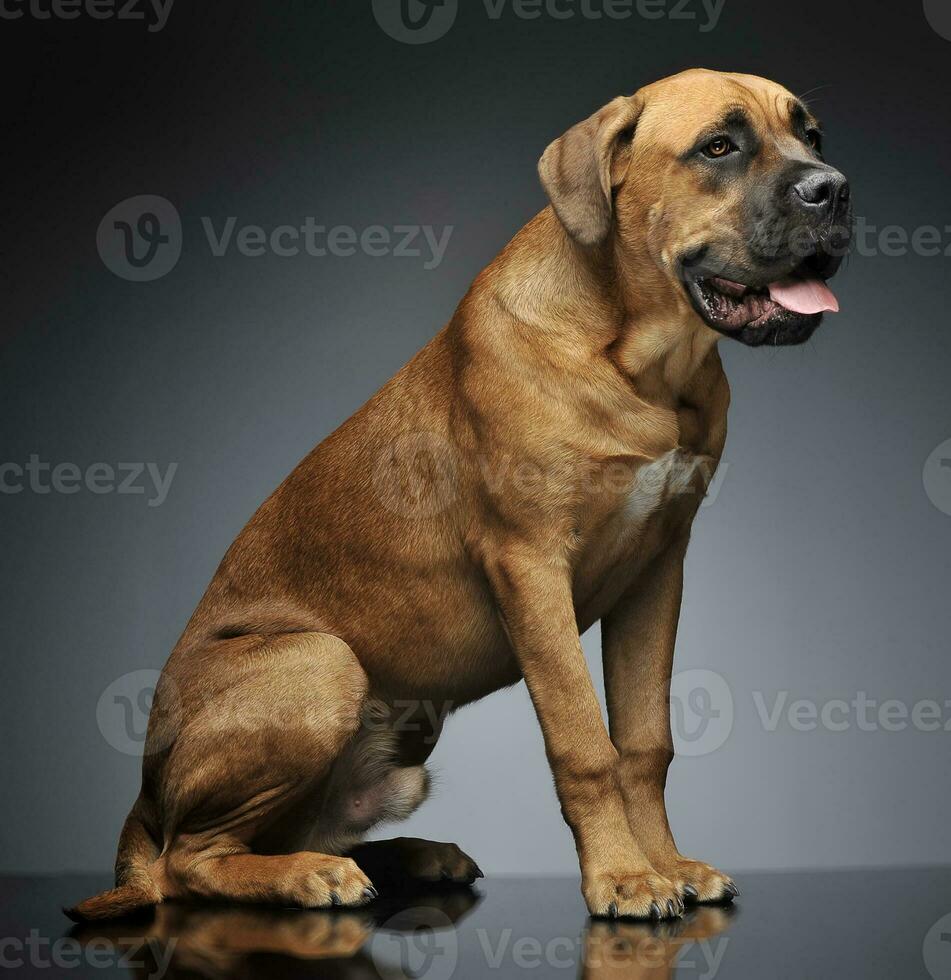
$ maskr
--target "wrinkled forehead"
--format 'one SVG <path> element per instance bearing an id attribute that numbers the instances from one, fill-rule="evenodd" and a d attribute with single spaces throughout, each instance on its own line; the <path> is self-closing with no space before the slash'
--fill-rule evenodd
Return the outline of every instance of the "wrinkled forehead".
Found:
<path id="1" fill-rule="evenodd" d="M 646 87 L 640 93 L 645 100 L 644 110 L 637 127 L 638 137 L 678 154 L 687 152 L 699 138 L 718 129 L 739 124 L 747 124 L 760 135 L 786 136 L 807 125 L 816 125 L 816 121 L 807 107 L 791 92 L 777 83 L 755 76 L 694 71 L 681 74 Z"/>

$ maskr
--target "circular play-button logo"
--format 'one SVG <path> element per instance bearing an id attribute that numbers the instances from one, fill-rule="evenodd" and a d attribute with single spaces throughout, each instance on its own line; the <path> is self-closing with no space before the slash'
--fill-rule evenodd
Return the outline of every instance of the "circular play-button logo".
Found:
<path id="1" fill-rule="evenodd" d="M 369 948 L 370 956 L 382 980 L 400 980 L 411 977 L 421 980 L 451 980 L 455 974 L 459 955 L 457 935 L 450 919 L 436 907 L 419 907 L 402 910 L 375 930 Z"/>
<path id="2" fill-rule="evenodd" d="M 444 36 L 453 27 L 458 11 L 458 0 L 372 0 L 373 13 L 380 27 L 392 38 L 402 43 L 418 45 L 433 42 Z"/>
<path id="3" fill-rule="evenodd" d="M 154 715 L 155 735 L 149 747 L 149 752 L 161 751 L 168 747 L 177 735 L 181 720 L 181 705 L 177 687 L 170 678 L 163 678 L 160 671 L 152 669 L 139 669 L 122 675 L 107 686 L 100 696 L 96 710 L 97 724 L 102 735 L 113 748 L 126 755 L 142 757 L 145 753 L 150 716 Z M 156 708 L 156 692 L 161 682 L 162 688 L 160 703 Z"/>
<path id="4" fill-rule="evenodd" d="M 951 913 L 945 915 L 934 924 L 925 936 L 922 947 L 922 955 L 927 970 L 934 980 L 945 980 L 951 976 Z"/>
<path id="5" fill-rule="evenodd" d="M 951 516 L 951 438 L 942 443 L 930 454 L 923 467 L 922 479 L 925 491 L 929 499 L 934 506 L 945 514 Z"/>
<path id="6" fill-rule="evenodd" d="M 689 669 L 673 675 L 669 695 L 672 733 L 675 752 L 681 756 L 698 757 L 714 752 L 726 742 L 732 732 L 734 720 L 734 704 L 731 690 L 725 679 L 713 671 L 702 669 Z"/>
<path id="7" fill-rule="evenodd" d="M 455 457 L 451 446 L 440 434 L 426 432 L 408 432 L 400 435 L 385 446 L 376 463 L 372 479 L 380 502 L 389 511 L 406 518 L 424 520 L 442 513 L 454 500 L 456 493 Z"/>
<path id="8" fill-rule="evenodd" d="M 100 223 L 97 233 L 97 248 L 104 264 L 118 277 L 133 282 L 145 282 L 157 280 L 170 273 L 179 260 L 182 250 L 182 225 L 179 213 L 171 202 L 159 195 L 140 195 L 121 202 L 109 210 Z"/>
<path id="9" fill-rule="evenodd" d="M 951 4 L 946 0 L 924 0 L 924 12 L 926 19 L 933 30 L 947 40 L 951 40 Z"/>

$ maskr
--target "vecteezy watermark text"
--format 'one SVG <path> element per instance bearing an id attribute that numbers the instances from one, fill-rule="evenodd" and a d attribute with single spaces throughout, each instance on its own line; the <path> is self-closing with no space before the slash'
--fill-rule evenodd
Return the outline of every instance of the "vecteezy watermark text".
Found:
<path id="1" fill-rule="evenodd" d="M 17 970 L 28 966 L 38 970 L 47 970 L 52 967 L 62 970 L 90 967 L 98 969 L 128 969 L 149 980 L 159 980 L 167 974 L 178 940 L 173 937 L 164 943 L 152 938 L 119 939 L 114 942 L 105 938 L 96 938 L 84 943 L 73 937 L 52 938 L 43 936 L 34 928 L 26 937 L 0 937 L 0 969 Z"/>
<path id="2" fill-rule="evenodd" d="M 618 975 L 663 972 L 664 976 L 676 966 L 679 977 L 694 970 L 699 980 L 714 980 L 723 964 L 730 940 L 716 931 L 696 937 L 656 934 L 642 923 L 619 926 L 594 922 L 582 935 L 564 935 L 544 938 L 528 934 L 519 935 L 509 927 L 496 932 L 481 927 L 475 930 L 481 962 L 489 975 L 510 966 L 519 971 L 531 971 L 561 975 L 576 971 L 581 963 L 586 975 L 604 972 Z M 455 975 L 459 954 L 458 935 L 447 918 L 436 909 L 420 908 L 402 912 L 376 931 L 370 944 L 371 957 L 381 977 L 410 975 L 428 980 L 448 980 Z M 698 915 L 712 915 L 711 910 L 705 910 Z"/>
<path id="3" fill-rule="evenodd" d="M 438 433 L 408 431 L 389 442 L 377 459 L 372 478 L 379 500 L 386 509 L 407 519 L 428 520 L 444 512 L 457 498 L 459 470 L 464 465 L 486 493 L 497 497 L 513 495 L 530 498 L 546 492 L 561 492 L 570 485 L 572 491 L 613 496 L 625 508 L 629 520 L 638 521 L 656 509 L 665 497 L 698 495 L 700 507 L 715 503 L 728 467 L 725 462 L 719 466 L 714 458 L 672 450 L 652 462 L 634 466 L 626 462 L 597 463 L 583 469 L 566 460 L 544 465 L 532 459 L 520 459 L 505 453 L 492 456 L 479 453 L 465 457 L 450 441 Z"/>
<path id="4" fill-rule="evenodd" d="M 33 453 L 25 463 L 11 462 L 0 462 L 0 493 L 12 495 L 28 492 L 41 495 L 57 494 L 72 495 L 85 491 L 98 495 L 110 494 L 147 496 L 148 507 L 156 507 L 165 503 L 179 463 L 169 463 L 163 470 L 159 464 L 151 462 L 121 462 L 117 463 L 95 462 L 84 467 L 72 462 L 50 463 Z"/>
<path id="5" fill-rule="evenodd" d="M 702 33 L 707 33 L 716 28 L 724 9 L 727 0 L 482 0 L 489 19 L 500 20 L 507 12 L 522 20 L 534 20 L 546 17 L 556 20 L 613 20 L 622 21 L 636 18 L 648 21 L 662 20 L 679 21 L 695 24 Z"/>
<path id="6" fill-rule="evenodd" d="M 57 20 L 75 20 L 81 17 L 103 21 L 107 20 L 140 21 L 146 23 L 148 32 L 153 33 L 161 31 L 166 25 L 175 0 L 0 0 L 0 19 L 17 20 L 27 17 L 38 21 Z"/>
<path id="7" fill-rule="evenodd" d="M 767 732 L 777 731 L 783 722 L 791 731 L 810 732 L 820 729 L 831 732 L 844 732 L 854 729 L 865 732 L 901 732 L 911 729 L 922 732 L 951 732 L 951 700 L 922 699 L 910 704 L 897 699 L 877 700 L 861 690 L 849 699 L 833 698 L 820 702 L 805 698 L 790 699 L 790 691 L 779 691 L 768 700 L 762 691 L 753 691 L 752 697 L 759 721 Z"/>
<path id="8" fill-rule="evenodd" d="M 454 229 L 453 225 L 409 224 L 355 226 L 322 224 L 314 216 L 305 216 L 299 223 L 270 226 L 242 222 L 234 215 L 221 218 L 201 216 L 200 223 L 205 244 L 213 257 L 220 258 L 235 254 L 250 259 L 272 256 L 280 258 L 344 258 L 360 254 L 372 258 L 421 259 L 424 269 L 430 271 L 440 266 L 446 254 Z M 184 236 L 181 216 L 173 203 L 158 195 L 139 195 L 120 202 L 105 214 L 97 228 L 97 248 L 104 265 L 118 277 L 133 282 L 148 282 L 162 278 L 174 269 L 182 255 Z"/>
<path id="9" fill-rule="evenodd" d="M 254 224 L 239 226 L 237 217 L 230 216 L 218 228 L 210 217 L 200 219 L 213 256 L 223 257 L 233 250 L 246 257 L 259 257 L 270 253 L 279 257 L 294 257 L 304 254 L 317 258 L 329 256 L 348 257 L 360 253 L 372 257 L 418 258 L 428 256 L 422 266 L 431 271 L 442 263 L 454 226 L 443 226 L 439 229 L 429 225 L 372 225 L 359 229 L 346 225 L 325 226 L 309 216 L 298 226 L 283 224 L 270 229 Z"/>
<path id="10" fill-rule="evenodd" d="M 636 18 L 646 21 L 667 20 L 695 25 L 701 33 L 708 33 L 717 27 L 727 0 L 482 0 L 482 10 L 490 21 L 497 22 L 508 16 L 529 22 L 544 19 L 556 21 L 586 20 L 591 21 L 624 21 Z M 445 36 L 454 25 L 460 7 L 459 0 L 372 0 L 373 13 L 381 29 L 396 41 L 417 45 L 433 42 Z M 479 5 L 472 3 L 474 10 Z"/>

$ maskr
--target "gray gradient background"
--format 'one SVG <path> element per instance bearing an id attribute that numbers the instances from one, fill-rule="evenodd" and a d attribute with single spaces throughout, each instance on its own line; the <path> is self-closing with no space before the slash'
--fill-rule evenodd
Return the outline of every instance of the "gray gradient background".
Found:
<path id="1" fill-rule="evenodd" d="M 12 180 L 6 204 L 0 392 L 1 460 L 178 462 L 167 503 L 150 509 L 142 496 L 0 494 L 3 777 L 0 798 L 0 871 L 100 870 L 111 865 L 120 823 L 137 791 L 139 761 L 111 749 L 97 728 L 96 701 L 111 681 L 130 670 L 161 666 L 225 549 L 257 505 L 309 449 L 351 413 L 441 327 L 477 272 L 544 203 L 534 166 L 546 143 L 615 95 L 692 64 L 756 72 L 808 91 L 828 130 L 828 157 L 852 178 L 857 212 L 878 226 L 949 225 L 949 42 L 930 30 L 919 3 L 729 0 L 716 31 L 669 20 L 493 20 L 468 0 L 447 37 L 422 47 L 396 43 L 377 27 L 368 1 L 187 4 L 180 0 L 163 32 L 149 35 L 139 24 L 4 22 L 2 32 L 21 60 L 6 63 Z M 924 460 L 951 432 L 947 287 L 951 257 L 854 257 L 836 285 L 843 308 L 805 348 L 771 351 L 721 344 L 733 391 L 726 475 L 715 503 L 701 511 L 691 546 L 677 668 L 708 667 L 727 680 L 736 706 L 733 733 L 716 752 L 675 762 L 667 795 L 682 849 L 729 869 L 949 863 L 949 732 L 763 731 L 751 692 L 800 698 L 950 699 L 949 517 L 931 505 L 921 485 Z M 436 796 L 397 832 L 459 841 L 488 871 L 574 872 L 575 854 L 556 802 L 529 699 L 520 685 L 454 716 L 432 759 L 440 775 Z M 272 226 L 313 217 L 329 225 L 451 224 L 455 228 L 444 263 L 432 272 L 413 258 L 211 258 L 199 224 L 202 215 Z M 116 202 L 148 192 L 175 202 L 185 223 L 184 257 L 172 274 L 151 285 L 125 282 L 105 269 L 94 246 L 97 223 Z M 584 642 L 600 686 L 597 629 Z"/>

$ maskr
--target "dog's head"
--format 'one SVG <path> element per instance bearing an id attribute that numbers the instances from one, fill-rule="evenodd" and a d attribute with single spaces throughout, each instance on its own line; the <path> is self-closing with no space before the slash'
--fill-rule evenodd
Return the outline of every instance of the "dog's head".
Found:
<path id="1" fill-rule="evenodd" d="M 610 245 L 625 283 L 642 300 L 674 290 L 679 302 L 713 329 L 751 345 L 801 343 L 819 326 L 823 312 L 839 308 L 826 282 L 838 269 L 850 241 L 852 220 L 849 187 L 844 175 L 823 161 L 821 126 L 805 104 L 780 85 L 754 76 L 691 70 L 645 87 L 630 97 L 619 97 L 550 145 L 538 169 L 555 211 L 572 238 L 585 247 Z"/>

